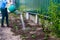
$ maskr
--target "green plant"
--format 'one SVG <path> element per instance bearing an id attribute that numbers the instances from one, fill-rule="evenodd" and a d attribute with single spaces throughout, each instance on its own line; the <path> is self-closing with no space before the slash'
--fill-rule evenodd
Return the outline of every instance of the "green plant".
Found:
<path id="1" fill-rule="evenodd" d="M 55 36 L 60 37 L 60 4 L 56 4 L 51 0 L 50 1 L 50 3 L 48 9 L 48 17 L 46 19 L 45 15 L 41 14 L 43 15 L 40 14 L 38 15 L 41 20 L 42 26 L 43 29 L 45 33 L 49 34 L 49 31 L 51 31 L 51 33 L 57 35 Z M 46 27 L 47 28 L 49 29 L 47 31 L 45 30 L 45 25 L 48 24 Z M 45 20 L 48 20 L 48 23 L 46 23 L 45 24 Z"/>
<path id="2" fill-rule="evenodd" d="M 13 28 L 17 31 L 18 30 L 18 26 L 16 24 L 12 25 L 15 26 Z"/>
<path id="3" fill-rule="evenodd" d="M 50 30 L 51 28 L 52 33 L 55 33 L 57 37 L 60 37 L 60 16 L 59 18 L 60 14 L 60 13 L 58 9 L 59 6 L 58 5 L 53 3 L 52 0 L 50 1 L 50 5 L 48 9 L 48 13 L 51 18 L 50 22 L 52 22 L 52 25 L 50 25 Z"/>
<path id="4" fill-rule="evenodd" d="M 27 37 L 24 33 L 22 36 L 23 40 L 24 39 Z"/>
<path id="5" fill-rule="evenodd" d="M 45 36 L 44 40 L 48 40 L 48 34 L 45 34 Z"/>
<path id="6" fill-rule="evenodd" d="M 36 29 L 37 28 L 32 28 L 32 31 L 35 31 Z"/>
<path id="7" fill-rule="evenodd" d="M 36 36 L 35 34 L 34 34 L 32 34 L 32 38 L 34 38 L 35 40 Z"/>

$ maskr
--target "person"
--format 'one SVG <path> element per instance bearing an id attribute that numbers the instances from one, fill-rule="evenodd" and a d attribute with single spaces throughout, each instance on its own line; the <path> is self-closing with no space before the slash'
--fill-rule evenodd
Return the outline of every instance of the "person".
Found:
<path id="1" fill-rule="evenodd" d="M 6 21 L 7 27 L 9 27 L 8 16 L 7 5 L 7 0 L 0 0 L 0 6 L 2 17 L 1 23 L 1 27 L 5 27 L 4 24 L 4 19 L 6 16 Z"/>

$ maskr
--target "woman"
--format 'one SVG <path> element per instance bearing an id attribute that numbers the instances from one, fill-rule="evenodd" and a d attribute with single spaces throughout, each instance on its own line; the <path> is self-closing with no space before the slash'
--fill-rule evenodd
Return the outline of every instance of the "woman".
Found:
<path id="1" fill-rule="evenodd" d="M 4 27 L 4 19 L 6 16 L 6 21 L 7 27 L 9 27 L 8 16 L 7 5 L 8 1 L 7 3 L 7 0 L 0 0 L 0 6 L 2 17 L 1 23 L 1 27 Z"/>

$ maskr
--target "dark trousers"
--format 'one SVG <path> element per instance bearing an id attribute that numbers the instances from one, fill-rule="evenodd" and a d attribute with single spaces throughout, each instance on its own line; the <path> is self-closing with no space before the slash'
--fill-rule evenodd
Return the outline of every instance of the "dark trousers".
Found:
<path id="1" fill-rule="evenodd" d="M 5 16 L 6 18 L 7 27 L 9 25 L 8 20 L 8 15 L 7 8 L 3 9 L 1 8 L 2 18 L 1 23 L 2 27 L 4 24 L 4 20 Z"/>

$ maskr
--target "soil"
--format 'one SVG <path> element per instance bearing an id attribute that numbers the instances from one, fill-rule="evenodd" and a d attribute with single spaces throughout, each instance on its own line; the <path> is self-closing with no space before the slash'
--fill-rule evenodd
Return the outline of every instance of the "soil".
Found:
<path id="1" fill-rule="evenodd" d="M 33 21 L 29 20 L 24 20 L 25 24 L 25 28 L 27 29 L 23 30 L 22 29 L 21 20 L 19 19 L 12 19 L 14 20 L 10 20 L 10 24 L 12 29 L 11 31 L 15 33 L 14 35 L 21 35 L 22 40 L 44 40 L 45 35 L 41 26 L 37 24 L 36 25 Z"/>
<path id="2" fill-rule="evenodd" d="M 13 34 L 15 33 L 11 32 L 11 28 L 5 27 L 0 27 L 0 40 L 21 40 L 20 35 L 14 36 Z"/>
<path id="3" fill-rule="evenodd" d="M 32 20 L 25 20 L 24 18 L 25 26 L 25 30 L 22 29 L 22 26 L 21 21 L 19 17 L 17 18 L 11 16 L 10 19 L 10 24 L 11 28 L 10 26 L 12 32 L 14 32 L 13 36 L 14 35 L 15 36 L 20 35 L 20 38 L 22 38 L 22 40 L 56 40 L 60 40 L 60 39 L 52 38 L 50 36 L 46 39 L 45 37 L 46 37 L 45 31 L 44 33 L 43 30 L 42 25 L 35 24 Z"/>

